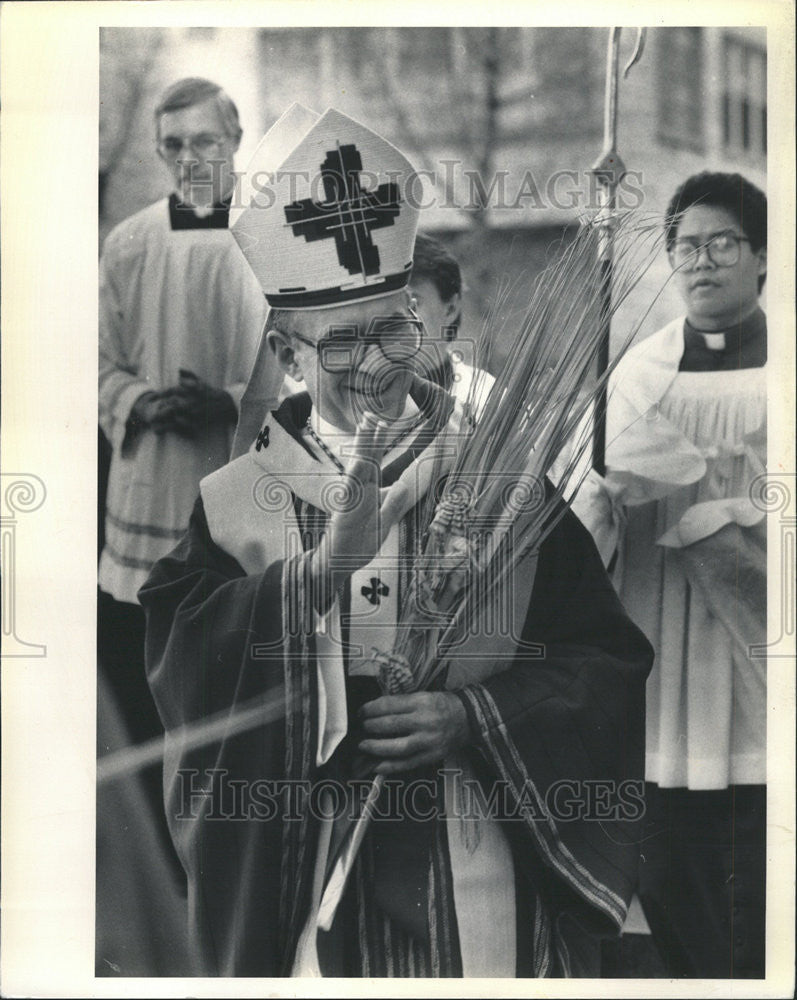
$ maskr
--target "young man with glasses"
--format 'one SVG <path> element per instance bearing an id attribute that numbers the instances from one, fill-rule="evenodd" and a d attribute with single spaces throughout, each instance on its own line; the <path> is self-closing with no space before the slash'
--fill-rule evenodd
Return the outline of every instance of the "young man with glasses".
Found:
<path id="1" fill-rule="evenodd" d="M 463 412 L 457 400 L 424 377 L 426 338 L 408 291 L 418 211 L 402 194 L 416 173 L 403 155 L 383 138 L 332 108 L 320 116 L 294 104 L 261 142 L 250 170 L 283 173 L 270 198 L 237 211 L 232 230 L 273 308 L 241 408 L 233 461 L 204 480 L 188 532 L 175 551 L 158 562 L 140 596 L 147 613 L 148 676 L 167 731 L 164 775 L 171 833 L 188 875 L 190 932 L 203 974 L 245 976 L 526 976 L 595 974 L 599 935 L 615 933 L 623 919 L 637 856 L 633 819 L 617 812 L 598 822 L 576 818 L 568 794 L 584 796 L 588 778 L 632 779 L 641 773 L 644 679 L 651 660 L 649 645 L 624 615 L 586 531 L 566 515 L 542 546 L 535 571 L 522 559 L 512 591 L 521 619 L 502 634 L 511 647 L 497 674 L 465 687 L 383 695 L 375 652 L 393 650 L 412 567 L 424 544 L 419 517 L 451 462 Z M 340 839 L 332 814 L 359 816 L 363 789 L 376 771 L 386 779 L 376 815 L 361 840 Z M 485 804 L 468 815 L 446 796 L 445 772 L 484 781 Z M 271 408 L 262 404 L 258 381 L 275 359 L 302 389 Z M 534 813 L 535 795 L 552 795 L 564 779 L 569 822 Z M 526 797 L 531 808 L 501 820 Z M 536 645 L 531 656 L 516 649 L 520 639 Z"/>
<path id="2" fill-rule="evenodd" d="M 612 381 L 608 417 L 606 482 L 614 511 L 624 510 L 616 580 L 624 607 L 656 647 L 656 661 L 647 685 L 646 820 L 639 894 L 655 942 L 672 976 L 735 978 L 764 976 L 766 805 L 766 690 L 764 661 L 750 652 L 766 640 L 765 518 L 752 499 L 751 485 L 765 470 L 767 324 L 759 300 L 767 269 L 767 205 L 765 195 L 739 174 L 703 172 L 686 180 L 673 196 L 665 216 L 666 251 L 687 312 L 630 350 L 620 363 Z M 598 507 L 582 516 L 589 524 Z"/>
<path id="3" fill-rule="evenodd" d="M 146 682 L 143 659 L 144 616 L 136 595 L 154 562 L 173 547 L 185 531 L 201 478 L 228 461 L 238 408 L 267 310 L 260 290 L 227 228 L 234 183 L 234 158 L 242 133 L 235 104 L 217 84 L 205 79 L 188 77 L 167 88 L 154 112 L 154 143 L 174 182 L 174 193 L 140 211 L 113 229 L 105 241 L 99 269 L 99 414 L 101 427 L 112 448 L 106 506 L 105 543 L 99 566 L 99 655 L 135 742 L 162 733 Z M 282 380 L 274 365 L 274 392 Z"/>

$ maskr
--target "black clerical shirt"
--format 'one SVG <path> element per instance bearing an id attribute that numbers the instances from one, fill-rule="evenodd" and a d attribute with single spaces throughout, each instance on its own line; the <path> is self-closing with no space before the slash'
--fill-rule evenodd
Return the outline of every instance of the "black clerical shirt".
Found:
<path id="1" fill-rule="evenodd" d="M 169 211 L 171 230 L 217 229 L 228 229 L 231 196 L 212 206 L 212 212 L 206 215 L 198 215 L 193 206 L 182 203 L 174 191 L 169 197 Z"/>
<path id="2" fill-rule="evenodd" d="M 724 371 L 763 367 L 767 359 L 767 335 L 766 314 L 758 308 L 741 322 L 723 331 L 713 331 L 708 335 L 712 338 L 719 334 L 724 335 L 724 347 L 709 347 L 705 335 L 709 331 L 700 331 L 694 328 L 687 319 L 684 325 L 684 351 L 679 366 L 679 371 Z"/>

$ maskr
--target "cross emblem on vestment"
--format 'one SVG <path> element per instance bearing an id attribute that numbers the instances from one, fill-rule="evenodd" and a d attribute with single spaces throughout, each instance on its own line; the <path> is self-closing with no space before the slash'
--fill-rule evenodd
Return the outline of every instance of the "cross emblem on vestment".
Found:
<path id="1" fill-rule="evenodd" d="M 370 580 L 370 587 L 364 586 L 361 589 L 361 593 L 371 604 L 376 606 L 381 604 L 381 597 L 389 595 L 389 587 L 380 581 L 379 578 L 372 577 Z"/>
<path id="2" fill-rule="evenodd" d="M 268 424 L 266 425 L 256 438 L 256 449 L 258 452 L 263 448 L 267 448 L 269 445 L 269 437 L 270 433 Z"/>
<path id="3" fill-rule="evenodd" d="M 363 168 L 361 155 L 354 144 L 346 144 L 327 152 L 326 158 L 320 166 L 325 198 L 323 202 L 316 202 L 309 198 L 291 203 L 284 208 L 287 223 L 292 227 L 294 236 L 303 236 L 307 242 L 334 238 L 339 262 L 351 274 L 373 275 L 379 273 L 380 261 L 379 252 L 370 235 L 372 231 L 391 226 L 400 211 L 399 187 L 395 182 L 383 183 L 374 191 L 363 190 L 359 176 Z"/>

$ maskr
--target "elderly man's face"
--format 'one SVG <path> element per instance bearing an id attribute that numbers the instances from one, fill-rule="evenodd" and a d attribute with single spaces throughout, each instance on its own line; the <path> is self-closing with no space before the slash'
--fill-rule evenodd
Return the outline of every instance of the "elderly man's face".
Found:
<path id="1" fill-rule="evenodd" d="M 180 110 L 163 113 L 158 122 L 158 152 L 172 174 L 176 190 L 184 202 L 197 206 L 208 206 L 218 202 L 231 192 L 234 182 L 232 172 L 234 165 L 233 158 L 239 144 L 239 139 L 228 135 L 224 122 L 215 100 L 210 98 L 200 103 Z"/>
<path id="2" fill-rule="evenodd" d="M 676 236 L 677 255 L 671 250 L 670 256 L 679 290 L 686 304 L 689 321 L 698 329 L 721 330 L 741 320 L 756 308 L 759 296 L 757 279 L 766 272 L 766 249 L 753 251 L 745 233 L 732 213 L 721 207 L 708 205 L 694 205 L 685 211 L 679 223 Z"/>
<path id="3" fill-rule="evenodd" d="M 400 292 L 390 296 L 322 310 L 297 312 L 289 330 L 282 331 L 277 335 L 276 352 L 288 375 L 303 382 L 321 416 L 335 426 L 346 432 L 352 433 L 366 410 L 392 422 L 402 415 L 415 374 L 420 346 L 420 322 L 411 312 L 408 293 Z M 291 350 L 285 350 L 285 334 L 289 335 Z"/>

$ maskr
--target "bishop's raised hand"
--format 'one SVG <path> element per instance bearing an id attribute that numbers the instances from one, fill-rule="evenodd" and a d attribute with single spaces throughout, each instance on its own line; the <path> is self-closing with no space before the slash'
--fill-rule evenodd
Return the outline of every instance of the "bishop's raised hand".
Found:
<path id="1" fill-rule="evenodd" d="M 346 465 L 336 503 L 325 534 L 313 555 L 313 577 L 317 585 L 317 594 L 321 599 L 315 601 L 318 611 L 325 610 L 335 592 L 355 571 L 372 561 L 393 526 L 401 516 L 406 498 L 406 488 L 400 485 L 387 489 L 382 488 L 380 464 L 390 436 L 390 425 L 366 412 L 357 428 L 352 453 Z"/>

